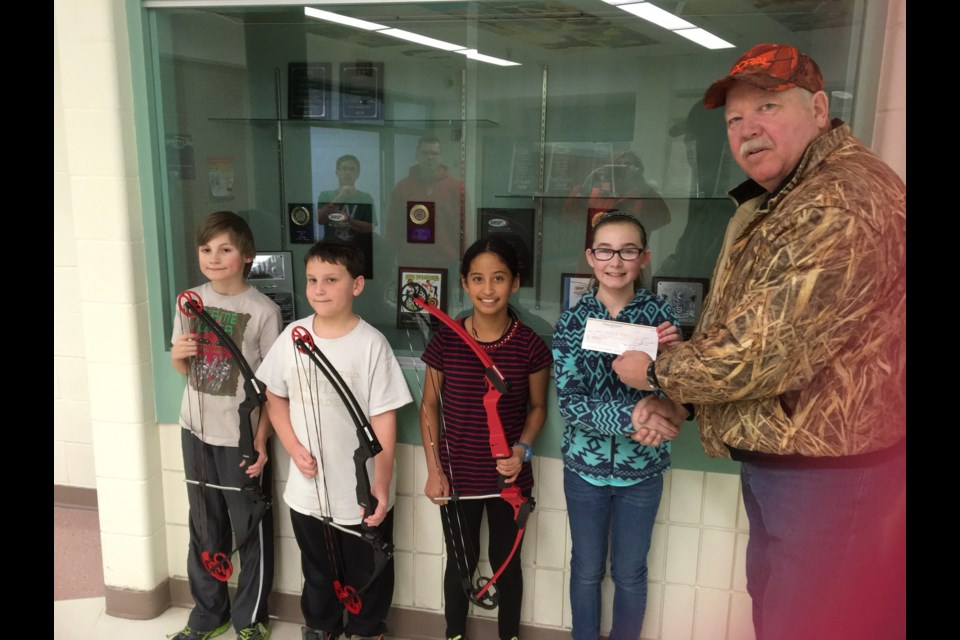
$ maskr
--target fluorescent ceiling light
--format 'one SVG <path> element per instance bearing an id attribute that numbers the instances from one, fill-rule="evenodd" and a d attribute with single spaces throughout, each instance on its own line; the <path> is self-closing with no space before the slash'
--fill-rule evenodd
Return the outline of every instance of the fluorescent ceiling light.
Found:
<path id="1" fill-rule="evenodd" d="M 500 66 L 520 66 L 520 63 L 515 62 L 481 54 L 475 49 L 466 49 L 455 52 L 457 53 L 465 55 L 467 58 Z"/>
<path id="2" fill-rule="evenodd" d="M 676 34 L 686 38 L 709 49 L 717 49 L 732 48 L 736 46 L 708 32 L 701 28 L 693 28 L 691 29 L 685 29 L 673 30 Z"/>
<path id="3" fill-rule="evenodd" d="M 669 30 L 709 49 L 733 48 L 734 45 L 675 15 L 648 2 L 638 2 L 634 0 L 602 0 L 606 3 L 610 4 L 659 26 Z"/>
<path id="4" fill-rule="evenodd" d="M 453 44 L 400 29 L 392 28 L 380 31 L 378 33 L 443 50 L 452 52 L 466 49 L 461 45 Z"/>
<path id="5" fill-rule="evenodd" d="M 304 10 L 305 15 L 315 18 L 369 31 L 375 31 L 387 29 L 386 26 L 346 16 L 331 12 L 306 7 Z"/>
<path id="6" fill-rule="evenodd" d="M 451 43 L 396 28 L 389 28 L 383 25 L 345 16 L 336 13 L 305 7 L 304 11 L 305 15 L 315 18 L 377 33 L 450 52 L 460 53 L 471 59 L 501 66 L 521 66 L 519 63 L 481 54 L 475 49 L 469 49 L 461 45 Z"/>
<path id="7" fill-rule="evenodd" d="M 695 28 L 697 26 L 683 19 L 648 2 L 641 2 L 643 3 L 620 5 L 619 8 L 664 28 L 670 30 Z"/>

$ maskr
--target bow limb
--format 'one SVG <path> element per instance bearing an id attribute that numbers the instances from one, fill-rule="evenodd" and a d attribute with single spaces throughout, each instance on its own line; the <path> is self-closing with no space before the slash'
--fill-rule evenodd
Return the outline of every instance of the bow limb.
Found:
<path id="1" fill-rule="evenodd" d="M 495 364 L 492 359 L 466 331 L 463 327 L 441 310 L 419 297 L 414 297 L 413 302 L 441 321 L 463 340 L 478 358 L 483 366 L 488 388 L 483 400 L 489 433 L 489 441 L 492 457 L 496 459 L 511 457 L 513 449 L 508 444 L 498 411 L 498 403 L 503 394 L 508 392 L 510 388 L 509 382 Z M 490 579 L 485 582 L 481 578 L 476 586 L 470 588 L 468 595 L 473 603 L 485 609 L 492 609 L 498 605 L 498 595 L 491 590 L 497 580 L 512 560 L 524 536 L 527 519 L 534 506 L 534 499 L 524 496 L 520 488 L 511 482 L 507 482 L 504 476 L 499 477 L 500 496 L 512 507 L 518 530 L 512 549 L 505 560 Z"/>
<path id="2" fill-rule="evenodd" d="M 509 391 L 510 387 L 509 382 L 489 356 L 469 334 L 460 325 L 441 310 L 420 298 L 413 298 L 414 302 L 446 325 L 463 340 L 479 359 L 484 368 L 484 374 L 489 388 L 483 399 L 483 403 L 488 423 L 490 448 L 493 458 L 505 458 L 512 456 L 512 448 L 508 445 L 497 408 L 501 396 Z"/>

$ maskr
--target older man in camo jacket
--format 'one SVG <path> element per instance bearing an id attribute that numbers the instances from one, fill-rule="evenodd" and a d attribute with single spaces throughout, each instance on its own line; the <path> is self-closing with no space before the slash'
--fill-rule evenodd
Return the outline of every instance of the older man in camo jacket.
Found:
<path id="1" fill-rule="evenodd" d="M 903 508 L 905 482 L 905 244 L 905 186 L 895 173 L 853 137 L 847 124 L 831 119 L 820 70 L 812 59 L 791 46 L 765 44 L 752 48 L 703 96 L 706 108 L 725 107 L 728 138 L 734 157 L 750 179 L 730 192 L 739 207 L 728 227 L 706 304 L 692 339 L 662 353 L 654 363 L 642 352 L 629 352 L 613 363 L 623 382 L 642 389 L 660 389 L 673 403 L 672 417 L 678 422 L 693 405 L 707 454 L 740 460 L 743 497 L 751 528 L 745 563 L 758 640 L 876 640 L 904 637 Z M 639 425 L 645 416 L 634 411 Z"/>

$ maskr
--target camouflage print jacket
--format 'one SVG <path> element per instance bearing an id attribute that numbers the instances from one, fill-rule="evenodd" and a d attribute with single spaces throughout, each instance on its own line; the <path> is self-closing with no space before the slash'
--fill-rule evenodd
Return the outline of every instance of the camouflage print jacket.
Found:
<path id="1" fill-rule="evenodd" d="M 730 456 L 728 448 L 768 454 L 828 457 L 855 455 L 885 449 L 905 436 L 906 288 L 905 185 L 895 173 L 853 137 L 848 126 L 836 120 L 832 129 L 810 144 L 791 178 L 771 197 L 753 181 L 747 181 L 730 193 L 740 205 L 731 223 L 694 338 L 662 353 L 656 364 L 657 379 L 667 396 L 677 402 L 694 403 L 705 449 L 711 456 Z"/>

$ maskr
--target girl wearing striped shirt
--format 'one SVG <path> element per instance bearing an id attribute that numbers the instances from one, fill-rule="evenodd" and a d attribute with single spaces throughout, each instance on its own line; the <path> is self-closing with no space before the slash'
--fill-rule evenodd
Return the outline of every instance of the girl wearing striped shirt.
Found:
<path id="1" fill-rule="evenodd" d="M 515 483 L 529 497 L 534 482 L 530 464 L 533 443 L 544 424 L 551 352 L 539 336 L 519 320 L 509 306 L 510 296 L 521 287 L 517 254 L 511 244 L 495 235 L 473 243 L 462 257 L 461 284 L 473 305 L 472 314 L 457 321 L 490 357 L 510 383 L 510 390 L 499 399 L 498 411 L 508 443 L 514 443 L 511 458 L 494 459 L 491 454 L 488 425 L 482 400 L 487 391 L 483 365 L 464 340 L 444 325 L 433 336 L 422 357 L 427 366 L 420 421 L 428 474 L 424 494 L 441 507 L 441 519 L 448 552 L 444 581 L 446 635 L 450 640 L 464 639 L 469 600 L 465 592 L 478 561 L 481 518 L 486 510 L 489 530 L 488 555 L 494 570 L 504 564 L 519 533 L 511 506 L 499 497 L 499 477 Z M 496 583 L 499 598 L 498 627 L 500 640 L 518 638 L 523 587 L 519 547 Z M 449 496 L 468 497 L 493 496 L 450 503 Z"/>

